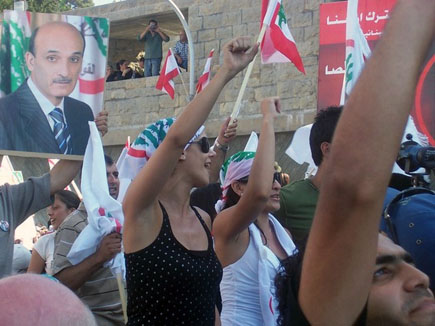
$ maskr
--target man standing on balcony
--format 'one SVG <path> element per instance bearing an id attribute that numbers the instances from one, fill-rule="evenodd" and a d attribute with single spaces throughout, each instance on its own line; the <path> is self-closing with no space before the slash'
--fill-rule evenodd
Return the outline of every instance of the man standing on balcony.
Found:
<path id="1" fill-rule="evenodd" d="M 155 76 L 159 75 L 162 58 L 162 42 L 168 42 L 170 38 L 161 30 L 156 20 L 152 19 L 149 22 L 149 23 L 143 32 L 138 36 L 138 40 L 145 42 L 145 77 L 151 76 Z"/>

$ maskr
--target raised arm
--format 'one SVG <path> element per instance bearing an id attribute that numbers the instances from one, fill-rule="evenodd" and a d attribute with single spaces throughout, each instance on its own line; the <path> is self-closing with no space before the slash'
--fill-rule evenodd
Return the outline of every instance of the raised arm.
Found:
<path id="1" fill-rule="evenodd" d="M 261 110 L 263 114 L 263 118 L 259 142 L 256 154 L 246 187 L 243 194 L 237 204 L 219 213 L 214 221 L 213 230 L 216 240 L 225 245 L 230 240 L 235 240 L 241 232 L 245 230 L 258 216 L 264 209 L 270 196 L 273 180 L 275 153 L 274 119 L 280 110 L 280 103 L 278 97 L 273 97 L 262 100 L 261 104 Z"/>
<path id="2" fill-rule="evenodd" d="M 311 325 L 351 325 L 357 318 L 366 303 L 372 280 L 372 275 L 377 249 L 377 236 L 382 204 L 393 164 L 399 148 L 399 144 L 408 115 L 410 111 L 419 70 L 421 64 L 432 39 L 435 26 L 435 2 L 431 0 L 412 1 L 406 0 L 398 0 L 396 7 L 382 37 L 360 77 L 345 107 L 333 139 L 330 159 L 326 165 L 315 216 L 304 258 L 299 298 L 302 309 Z"/>
<path id="3" fill-rule="evenodd" d="M 223 163 L 225 159 L 226 154 L 229 148 L 229 144 L 235 139 L 237 132 L 237 120 L 235 120 L 230 123 L 232 117 L 228 117 L 221 127 L 218 137 L 217 137 L 213 146 L 213 150 L 215 151 L 216 155 L 211 158 L 210 179 L 210 183 L 214 183 L 218 181 L 219 177 L 219 172 Z"/>
<path id="4" fill-rule="evenodd" d="M 149 30 L 150 29 L 150 25 L 147 25 L 143 32 L 139 35 L 138 39 L 141 40 L 143 40 L 146 34 Z"/>
<path id="5" fill-rule="evenodd" d="M 258 44 L 252 47 L 248 38 L 237 38 L 225 45 L 223 49 L 224 55 L 224 61 L 222 66 L 217 73 L 208 86 L 189 103 L 183 112 L 170 129 L 164 140 L 153 155 L 147 164 L 132 182 L 125 197 L 123 207 L 126 220 L 143 216 L 143 211 L 154 203 L 169 177 L 173 171 L 182 152 L 185 146 L 191 138 L 207 118 L 218 96 L 226 83 L 230 81 L 239 71 L 243 70 L 254 57 L 258 50 Z"/>
<path id="6" fill-rule="evenodd" d="M 155 28 L 155 32 L 156 32 L 160 35 L 164 42 L 168 42 L 170 39 L 168 35 L 164 32 L 161 30 L 159 26 L 157 26 L 156 30 Z"/>
<path id="7" fill-rule="evenodd" d="M 73 179 L 77 174 L 81 166 L 82 162 L 80 161 L 64 160 L 60 160 L 53 168 L 50 172 L 50 194 L 52 195 L 56 192 L 63 189 L 70 184 Z"/>

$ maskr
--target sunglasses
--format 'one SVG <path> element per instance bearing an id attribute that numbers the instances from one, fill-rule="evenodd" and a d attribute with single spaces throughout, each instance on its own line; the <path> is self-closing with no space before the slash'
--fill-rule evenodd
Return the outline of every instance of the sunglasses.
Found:
<path id="1" fill-rule="evenodd" d="M 209 153 L 210 148 L 210 144 L 209 143 L 207 137 L 204 136 L 197 141 L 193 141 L 188 143 L 189 144 L 197 144 L 199 145 L 202 152 L 206 154 Z"/>
<path id="2" fill-rule="evenodd" d="M 274 172 L 273 176 L 273 180 L 272 184 L 276 181 L 281 185 L 282 185 L 282 181 L 281 174 L 280 172 Z M 247 183 L 248 181 L 249 176 L 247 176 L 245 177 L 238 180 L 238 181 L 242 183 Z"/>

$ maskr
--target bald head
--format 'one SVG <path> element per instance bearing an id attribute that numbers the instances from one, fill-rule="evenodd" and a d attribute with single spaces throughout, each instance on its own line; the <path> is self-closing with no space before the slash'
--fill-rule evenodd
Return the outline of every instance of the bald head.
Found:
<path id="1" fill-rule="evenodd" d="M 5 278 L 0 280 L 0 319 L 2 324 L 12 326 L 16 326 L 31 325 L 35 326 L 50 325 L 68 326 L 72 325 L 95 326 L 96 324 L 93 316 L 90 311 L 71 290 L 57 282 L 51 280 L 43 276 L 31 274 L 23 274 Z"/>
<path id="2" fill-rule="evenodd" d="M 41 93 L 55 106 L 59 105 L 64 97 L 69 96 L 75 88 L 81 69 L 84 52 L 84 40 L 83 36 L 73 25 L 63 22 L 50 22 L 35 29 L 29 42 L 29 51 L 25 54 L 27 69 L 31 72 L 31 80 Z"/>
<path id="3" fill-rule="evenodd" d="M 36 39 L 39 33 L 41 37 L 44 37 L 45 33 L 45 32 L 49 31 L 54 28 L 55 29 L 57 28 L 69 30 L 75 34 L 81 39 L 83 52 L 84 52 L 85 44 L 85 40 L 83 34 L 78 31 L 74 26 L 68 23 L 58 21 L 60 22 L 50 22 L 43 25 L 34 29 L 32 33 L 31 37 L 29 41 L 29 47 L 28 51 L 34 55 L 35 55 L 36 51 Z"/>

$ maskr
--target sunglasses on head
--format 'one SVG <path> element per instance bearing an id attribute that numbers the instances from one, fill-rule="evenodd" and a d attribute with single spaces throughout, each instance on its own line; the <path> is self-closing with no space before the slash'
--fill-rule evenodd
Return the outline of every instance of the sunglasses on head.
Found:
<path id="1" fill-rule="evenodd" d="M 276 181 L 281 185 L 282 184 L 281 181 L 282 183 L 281 173 L 277 172 L 274 172 L 273 176 L 273 180 L 272 184 L 273 183 Z M 247 183 L 248 181 L 249 176 L 247 176 L 245 177 L 238 180 L 238 181 L 243 183 Z"/>
<path id="2" fill-rule="evenodd" d="M 202 152 L 206 154 L 208 153 L 210 149 L 210 145 L 208 141 L 207 137 L 204 136 L 197 141 L 193 141 L 188 143 L 191 144 L 197 144 L 199 145 Z"/>

